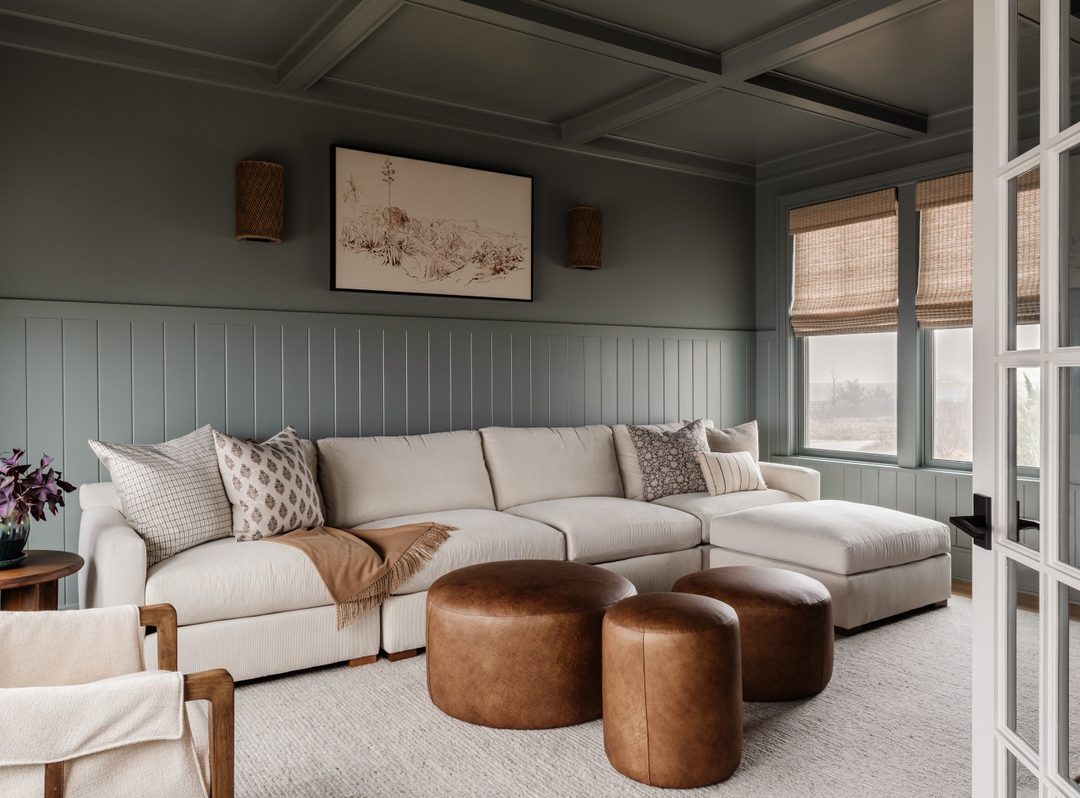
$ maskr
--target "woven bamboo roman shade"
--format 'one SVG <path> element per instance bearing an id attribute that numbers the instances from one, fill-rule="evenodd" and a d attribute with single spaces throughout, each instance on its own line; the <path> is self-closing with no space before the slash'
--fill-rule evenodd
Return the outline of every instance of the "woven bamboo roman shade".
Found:
<path id="1" fill-rule="evenodd" d="M 894 188 L 792 210 L 789 216 L 789 231 L 795 238 L 795 265 L 791 324 L 796 335 L 803 336 L 895 331 L 898 325 L 897 238 L 896 194 Z"/>
<path id="2" fill-rule="evenodd" d="M 1016 177 L 1016 248 L 1015 259 L 1016 297 L 1016 325 L 1040 323 L 1040 262 L 1041 240 L 1040 177 L 1038 167 Z"/>
<path id="3" fill-rule="evenodd" d="M 920 214 L 920 251 L 918 287 L 916 297 L 916 319 L 923 328 L 950 328 L 973 326 L 972 300 L 972 174 L 968 172 L 918 183 L 916 187 L 916 206 Z"/>

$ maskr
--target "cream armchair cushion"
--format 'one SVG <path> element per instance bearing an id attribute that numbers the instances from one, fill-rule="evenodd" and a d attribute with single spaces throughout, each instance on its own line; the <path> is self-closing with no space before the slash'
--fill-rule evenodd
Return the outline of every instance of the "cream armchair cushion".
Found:
<path id="1" fill-rule="evenodd" d="M 119 795 L 137 795 L 146 798 L 206 798 L 207 790 L 185 712 L 183 676 L 173 672 L 142 672 L 139 610 L 134 606 L 68 612 L 0 613 L 0 776 L 0 795 L 12 798 L 38 798 L 44 794 L 46 765 L 63 766 L 65 795 L 83 798 L 109 798 Z"/>

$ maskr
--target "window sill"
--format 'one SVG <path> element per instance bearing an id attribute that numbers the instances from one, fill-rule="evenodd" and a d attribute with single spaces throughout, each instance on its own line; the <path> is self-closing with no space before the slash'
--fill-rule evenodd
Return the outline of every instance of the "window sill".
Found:
<path id="1" fill-rule="evenodd" d="M 856 458 L 847 458 L 840 456 L 832 456 L 817 454 L 798 454 L 789 456 L 775 455 L 772 458 L 782 462 L 812 467 L 816 463 L 826 465 L 854 466 L 881 470 L 922 472 L 958 476 L 971 476 L 971 470 L 963 468 L 952 468 L 939 465 L 928 465 L 912 468 L 901 466 L 894 462 L 886 462 Z"/>

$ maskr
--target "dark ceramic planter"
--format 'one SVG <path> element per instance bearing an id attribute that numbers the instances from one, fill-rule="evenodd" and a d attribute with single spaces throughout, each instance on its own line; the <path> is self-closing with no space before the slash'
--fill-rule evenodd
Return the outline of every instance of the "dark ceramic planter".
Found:
<path id="1" fill-rule="evenodd" d="M 19 522 L 0 520 L 0 569 L 11 566 L 25 558 L 24 549 L 27 542 L 30 530 L 30 521 L 27 519 Z"/>

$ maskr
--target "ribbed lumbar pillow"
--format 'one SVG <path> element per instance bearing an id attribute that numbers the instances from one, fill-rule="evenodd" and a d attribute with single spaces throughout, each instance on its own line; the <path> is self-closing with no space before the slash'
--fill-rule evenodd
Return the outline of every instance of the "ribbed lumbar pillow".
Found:
<path id="1" fill-rule="evenodd" d="M 742 491 L 765 490 L 767 487 L 757 462 L 752 453 L 744 451 L 730 453 L 712 452 L 700 452 L 696 455 L 708 492 L 713 496 Z"/>

